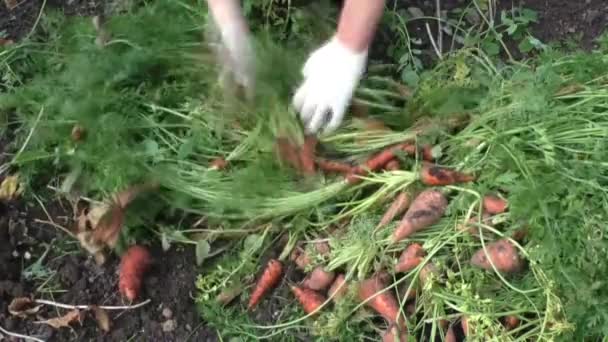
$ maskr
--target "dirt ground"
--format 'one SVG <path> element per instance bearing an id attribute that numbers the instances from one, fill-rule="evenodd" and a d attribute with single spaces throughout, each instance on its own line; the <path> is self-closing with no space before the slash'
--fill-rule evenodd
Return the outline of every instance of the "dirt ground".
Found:
<path id="1" fill-rule="evenodd" d="M 81 326 L 57 330 L 43 324 L 36 324 L 33 319 L 22 319 L 11 316 L 6 308 L 13 298 L 32 295 L 71 304 L 126 305 L 117 293 L 117 259 L 113 258 L 99 268 L 92 259 L 78 250 L 76 243 L 64 246 L 65 234 L 53 226 L 38 222 L 50 220 L 38 203 L 15 202 L 6 204 L 0 203 L 0 326 L 8 330 L 52 341 L 217 341 L 215 334 L 202 322 L 192 298 L 195 294 L 194 282 L 198 272 L 193 262 L 193 249 L 177 250 L 173 248 L 165 254 L 158 246 L 150 246 L 157 262 L 145 280 L 143 297 L 153 300 L 147 305 L 131 311 L 115 311 L 111 312 L 112 326 L 109 333 L 102 333 L 93 319 L 87 317 Z M 557 41 L 580 36 L 580 44 L 586 48 L 592 47 L 595 39 L 608 24 L 608 2 L 604 0 L 500 0 L 500 7 L 505 8 L 520 4 L 538 11 L 540 22 L 533 26 L 534 34 L 544 41 Z M 4 0 L 0 4 L 0 37 L 16 40 L 28 34 L 40 11 L 42 0 L 15 1 L 16 7 L 8 9 Z M 102 1 L 80 0 L 49 0 L 45 6 L 62 9 L 68 14 L 89 15 L 101 12 Z M 55 224 L 70 227 L 71 210 L 68 204 L 58 202 L 44 204 Z M 266 308 L 256 314 L 256 319 L 272 321 L 273 310 L 288 304 L 278 298 L 286 298 L 287 287 L 281 286 Z M 38 319 L 47 319 L 66 312 L 45 306 L 38 314 Z M 433 8 L 434 1 L 414 0 L 408 3 L 426 10 Z M 11 137 L 6 134 L 0 137 L 0 164 Z M 32 269 L 32 265 L 44 255 L 47 248 L 51 248 L 42 261 L 43 269 Z M 447 9 L 459 5 L 462 1 L 447 0 L 441 2 Z M 51 279 L 44 285 L 40 281 L 43 276 Z"/>

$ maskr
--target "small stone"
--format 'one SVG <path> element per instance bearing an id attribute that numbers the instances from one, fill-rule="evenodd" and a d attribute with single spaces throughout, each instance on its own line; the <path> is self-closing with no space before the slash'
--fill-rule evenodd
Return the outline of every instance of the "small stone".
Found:
<path id="1" fill-rule="evenodd" d="M 19 255 L 18 251 L 15 250 L 12 252 L 12 256 L 15 258 L 19 257 Z"/>
<path id="2" fill-rule="evenodd" d="M 172 310 L 168 308 L 164 308 L 162 311 L 162 316 L 167 319 L 168 319 L 172 318 L 173 314 Z"/>
<path id="3" fill-rule="evenodd" d="M 163 323 L 162 324 L 162 331 L 166 333 L 174 331 L 176 329 L 177 325 L 176 321 L 171 319 L 169 320 L 168 320 Z"/>
<path id="4" fill-rule="evenodd" d="M 24 259 L 26 260 L 30 260 L 31 258 L 32 257 L 30 252 L 28 251 L 27 250 L 24 254 Z"/>

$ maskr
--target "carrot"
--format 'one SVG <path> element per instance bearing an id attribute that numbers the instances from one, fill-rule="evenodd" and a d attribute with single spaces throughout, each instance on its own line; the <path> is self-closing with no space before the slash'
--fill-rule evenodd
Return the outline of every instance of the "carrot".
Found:
<path id="1" fill-rule="evenodd" d="M 270 259 L 265 269 L 257 283 L 251 295 L 248 305 L 248 309 L 251 309 L 256 306 L 264 294 L 272 288 L 277 285 L 280 280 L 281 275 L 283 271 L 283 267 L 281 261 L 274 259 Z"/>
<path id="2" fill-rule="evenodd" d="M 397 326 L 395 324 L 391 324 L 388 328 L 382 335 L 382 341 L 385 342 L 407 342 L 408 340 L 408 334 L 406 329 L 401 329 Z"/>
<path id="3" fill-rule="evenodd" d="M 495 195 L 486 195 L 483 199 L 483 205 L 484 211 L 490 214 L 494 215 L 502 213 L 506 211 L 508 205 L 507 201 L 502 198 Z"/>
<path id="4" fill-rule="evenodd" d="M 469 330 L 468 318 L 467 320 L 466 316 L 462 316 L 461 320 L 461 324 L 463 332 L 465 336 L 465 337 L 469 335 L 470 331 Z"/>
<path id="5" fill-rule="evenodd" d="M 509 315 L 504 318 L 504 324 L 507 330 L 512 330 L 518 327 L 520 323 L 520 321 L 518 317 L 513 315 Z"/>
<path id="6" fill-rule="evenodd" d="M 147 248 L 139 245 L 133 245 L 122 255 L 119 271 L 119 292 L 131 301 L 135 300 L 138 296 L 142 286 L 143 277 L 152 264 L 152 258 Z"/>
<path id="7" fill-rule="evenodd" d="M 431 145 L 424 145 L 422 148 L 422 159 L 426 161 L 431 162 L 435 159 L 432 152 L 433 146 Z"/>
<path id="8" fill-rule="evenodd" d="M 368 170 L 372 171 L 376 171 L 380 169 L 390 161 L 396 157 L 395 153 L 398 147 L 392 146 L 375 155 L 371 158 L 366 161 L 365 166 Z"/>
<path id="9" fill-rule="evenodd" d="M 362 167 L 358 166 L 351 168 L 350 172 L 347 173 L 346 178 L 347 182 L 352 185 L 356 184 L 362 181 L 362 178 L 358 176 L 363 176 L 367 173 Z"/>
<path id="10" fill-rule="evenodd" d="M 394 159 L 390 161 L 385 165 L 385 169 L 389 171 L 396 171 L 400 169 L 400 165 L 398 160 Z"/>
<path id="11" fill-rule="evenodd" d="M 399 273 L 402 272 L 409 272 L 415 268 L 423 261 L 426 254 L 421 245 L 417 243 L 413 243 L 406 248 L 402 253 L 395 267 L 395 272 Z"/>
<path id="12" fill-rule="evenodd" d="M 395 199 L 391 205 L 385 213 L 381 219 L 376 229 L 380 228 L 387 225 L 389 223 L 397 216 L 402 214 L 409 206 L 411 202 L 411 195 L 407 192 L 400 192 Z"/>
<path id="13" fill-rule="evenodd" d="M 383 291 L 387 286 L 385 281 L 382 275 L 376 275 L 371 278 L 364 280 L 359 284 L 358 293 L 359 299 L 367 303 L 365 304 L 373 309 L 391 323 L 397 323 L 401 326 L 405 326 L 405 322 L 399 311 L 399 306 L 393 294 L 389 291 Z"/>
<path id="14" fill-rule="evenodd" d="M 302 171 L 305 175 L 314 175 L 316 171 L 315 160 L 315 156 L 316 148 L 318 140 L 315 136 L 309 135 L 305 137 L 304 143 L 300 151 L 299 158 Z"/>
<path id="15" fill-rule="evenodd" d="M 302 306 L 304 310 L 308 315 L 318 310 L 321 305 L 326 301 L 325 297 L 319 293 L 311 289 L 294 286 L 292 286 L 291 289 L 295 296 Z"/>
<path id="16" fill-rule="evenodd" d="M 428 189 L 423 191 L 413 200 L 411 205 L 398 226 L 392 235 L 392 241 L 397 242 L 403 240 L 416 232 L 436 223 L 441 219 L 447 207 L 447 200 L 443 193 L 437 190 Z"/>
<path id="17" fill-rule="evenodd" d="M 324 159 L 318 159 L 317 162 L 318 167 L 322 170 L 328 173 L 340 173 L 345 174 L 349 173 L 352 169 L 352 166 L 346 163 L 341 162 L 337 161 L 333 161 Z"/>
<path id="18" fill-rule="evenodd" d="M 278 137 L 275 142 L 276 146 L 275 146 L 278 156 L 279 160 L 286 163 L 293 168 L 298 171 L 302 170 L 301 162 L 299 157 L 300 153 L 299 149 L 286 138 L 284 137 Z"/>
<path id="19" fill-rule="evenodd" d="M 405 310 L 407 315 L 412 316 L 416 313 L 416 302 L 415 300 L 406 304 L 406 308 Z"/>
<path id="20" fill-rule="evenodd" d="M 348 286 L 346 283 L 344 274 L 338 274 L 335 278 L 335 279 L 328 291 L 328 293 L 329 297 L 333 298 L 334 302 L 344 297 L 348 291 Z"/>
<path id="21" fill-rule="evenodd" d="M 447 332 L 445 338 L 445 342 L 457 342 L 456 335 L 454 331 L 452 326 L 450 325 L 447 330 Z"/>
<path id="22" fill-rule="evenodd" d="M 296 264 L 298 269 L 303 270 L 311 263 L 311 259 L 307 252 L 301 247 L 297 247 L 291 252 L 290 259 Z M 315 242 L 314 245 L 315 248 L 318 253 L 323 256 L 327 256 L 330 252 L 329 244 L 326 242 L 319 241 L 321 242 Z"/>
<path id="23" fill-rule="evenodd" d="M 493 270 L 492 266 L 490 262 L 491 261 L 499 272 L 504 273 L 514 273 L 520 271 L 523 267 L 523 261 L 520 257 L 516 247 L 507 239 L 503 239 L 487 244 L 485 251 L 483 248 L 477 251 L 470 260 L 471 265 L 487 270 Z M 488 256 L 486 256 L 486 251 L 487 251 Z"/>
<path id="24" fill-rule="evenodd" d="M 326 271 L 324 269 L 322 266 L 317 266 L 308 276 L 302 283 L 302 286 L 309 289 L 317 291 L 320 290 L 324 290 L 331 285 L 335 277 L 335 273 Z"/>
<path id="25" fill-rule="evenodd" d="M 433 186 L 439 186 L 448 185 L 465 182 L 472 182 L 475 178 L 471 175 L 470 175 L 456 171 L 452 169 L 441 167 L 424 161 L 420 173 L 420 178 L 422 183 L 426 185 Z"/>
<path id="26" fill-rule="evenodd" d="M 220 157 L 218 157 L 211 161 L 210 166 L 210 168 L 217 170 L 224 170 L 227 166 L 228 163 L 227 162 L 224 158 Z"/>

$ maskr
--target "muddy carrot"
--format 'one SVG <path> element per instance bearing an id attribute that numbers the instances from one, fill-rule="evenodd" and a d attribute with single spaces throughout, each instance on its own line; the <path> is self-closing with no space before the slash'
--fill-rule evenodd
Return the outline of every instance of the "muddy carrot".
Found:
<path id="1" fill-rule="evenodd" d="M 283 271 L 283 267 L 280 261 L 275 259 L 271 259 L 267 264 L 265 269 L 257 283 L 251 295 L 248 305 L 248 309 L 251 309 L 256 306 L 261 299 L 263 295 L 269 291 L 272 288 L 277 285 L 280 280 Z"/>
<path id="2" fill-rule="evenodd" d="M 520 323 L 520 321 L 518 317 L 514 315 L 509 315 L 504 318 L 504 323 L 507 330 L 512 330 L 518 327 Z"/>
<path id="3" fill-rule="evenodd" d="M 431 186 L 440 186 L 473 181 L 476 178 L 471 175 L 459 172 L 452 169 L 442 167 L 429 163 L 425 162 L 422 166 L 420 173 L 420 179 L 423 184 Z"/>
<path id="4" fill-rule="evenodd" d="M 445 338 L 445 342 L 457 342 L 456 334 L 455 333 L 452 326 L 450 325 L 447 330 L 446 336 Z"/>
<path id="5" fill-rule="evenodd" d="M 432 152 L 433 146 L 431 145 L 425 145 L 423 146 L 422 147 L 422 159 L 426 161 L 431 162 L 435 159 Z"/>
<path id="6" fill-rule="evenodd" d="M 292 286 L 291 289 L 293 293 L 296 298 L 300 303 L 307 314 L 310 314 L 318 310 L 321 305 L 326 301 L 325 297 L 319 293 L 313 290 L 296 286 Z"/>
<path id="7" fill-rule="evenodd" d="M 407 210 L 411 202 L 411 195 L 407 192 L 404 191 L 399 193 L 391 205 L 385 213 L 381 219 L 376 229 L 378 229 L 390 223 L 393 219 Z"/>
<path id="8" fill-rule="evenodd" d="M 502 239 L 497 241 L 487 244 L 485 250 L 482 248 L 475 253 L 471 259 L 470 263 L 474 266 L 486 270 L 493 270 L 492 263 L 500 273 L 514 273 L 520 271 L 523 267 L 523 262 L 515 246 L 507 239 Z"/>
<path id="9" fill-rule="evenodd" d="M 139 295 L 142 286 L 144 273 L 150 268 L 152 261 L 151 255 L 145 247 L 138 245 L 133 245 L 122 255 L 119 271 L 119 292 L 131 301 L 135 300 Z"/>
<path id="10" fill-rule="evenodd" d="M 462 316 L 461 320 L 461 324 L 463 332 L 466 338 L 470 333 L 469 327 L 468 320 L 466 316 Z"/>
<path id="11" fill-rule="evenodd" d="M 408 340 L 408 336 L 407 329 L 401 328 L 394 324 L 391 324 L 388 328 L 382 335 L 382 342 L 407 342 Z"/>
<path id="12" fill-rule="evenodd" d="M 309 135 L 305 137 L 304 143 L 300 151 L 300 164 L 302 168 L 302 172 L 306 175 L 314 175 L 316 171 L 315 162 L 315 153 L 318 140 L 315 136 Z"/>
<path id="13" fill-rule="evenodd" d="M 381 275 L 376 275 L 371 278 L 364 280 L 359 284 L 358 293 L 359 299 L 365 302 L 366 305 L 373 309 L 388 321 L 392 323 L 397 323 L 401 326 L 405 326 L 405 322 L 399 311 L 399 306 L 394 296 L 389 290 L 384 290 L 387 286 L 386 282 Z"/>
<path id="14" fill-rule="evenodd" d="M 290 260 L 296 264 L 298 269 L 303 270 L 310 264 L 311 260 L 310 256 L 308 254 L 305 249 L 298 245 L 292 252 L 290 256 Z M 319 241 L 314 243 L 315 250 L 322 256 L 327 256 L 330 252 L 330 248 L 328 243 L 323 241 Z"/>
<path id="15" fill-rule="evenodd" d="M 417 243 L 413 243 L 408 246 L 402 253 L 395 267 L 395 272 L 409 272 L 415 268 L 423 261 L 426 254 L 421 245 Z"/>
<path id="16" fill-rule="evenodd" d="M 343 274 L 338 274 L 335 278 L 335 279 L 330 288 L 328 291 L 328 296 L 332 298 L 335 302 L 336 301 L 343 297 L 348 291 L 348 286 L 345 281 L 345 275 Z"/>
<path id="17" fill-rule="evenodd" d="M 329 173 L 338 173 L 345 174 L 349 173 L 352 169 L 353 167 L 349 164 L 337 161 L 333 161 L 324 159 L 318 159 L 317 162 L 318 167 L 322 170 Z"/>
<path id="18" fill-rule="evenodd" d="M 302 283 L 302 286 L 309 289 L 317 291 L 324 290 L 331 285 L 335 277 L 335 273 L 330 271 L 326 271 L 322 266 L 317 266 L 311 272 Z"/>
<path id="19" fill-rule="evenodd" d="M 413 201 L 410 207 L 392 235 L 392 241 L 397 242 L 403 240 L 416 232 L 436 223 L 441 219 L 447 207 L 447 200 L 443 193 L 437 190 L 428 189 L 421 192 Z"/>
<path id="20" fill-rule="evenodd" d="M 494 215 L 502 213 L 506 211 L 508 204 L 506 200 L 498 196 L 494 195 L 486 195 L 483 199 L 483 208 L 486 213 Z"/>

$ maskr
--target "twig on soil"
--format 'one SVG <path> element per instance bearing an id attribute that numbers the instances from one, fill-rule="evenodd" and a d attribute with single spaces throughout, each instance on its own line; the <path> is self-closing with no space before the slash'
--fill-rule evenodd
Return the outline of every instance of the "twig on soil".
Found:
<path id="1" fill-rule="evenodd" d="M 442 53 L 443 43 L 443 33 L 441 19 L 441 13 L 440 0 L 436 0 L 436 11 L 438 30 L 438 48 L 440 53 Z"/>
<path id="2" fill-rule="evenodd" d="M 65 304 L 47 300 L 37 299 L 33 302 L 37 304 L 48 305 L 66 309 L 72 309 L 86 310 L 90 309 L 93 305 L 75 305 Z M 128 306 L 96 306 L 99 308 L 105 310 L 129 310 L 136 309 L 145 305 L 151 302 L 151 299 L 147 299 L 147 300 L 137 304 Z"/>
<path id="3" fill-rule="evenodd" d="M 45 342 L 44 340 L 37 338 L 12 332 L 9 331 L 0 326 L 0 333 L 9 336 L 26 340 L 33 341 L 41 342 Z"/>

